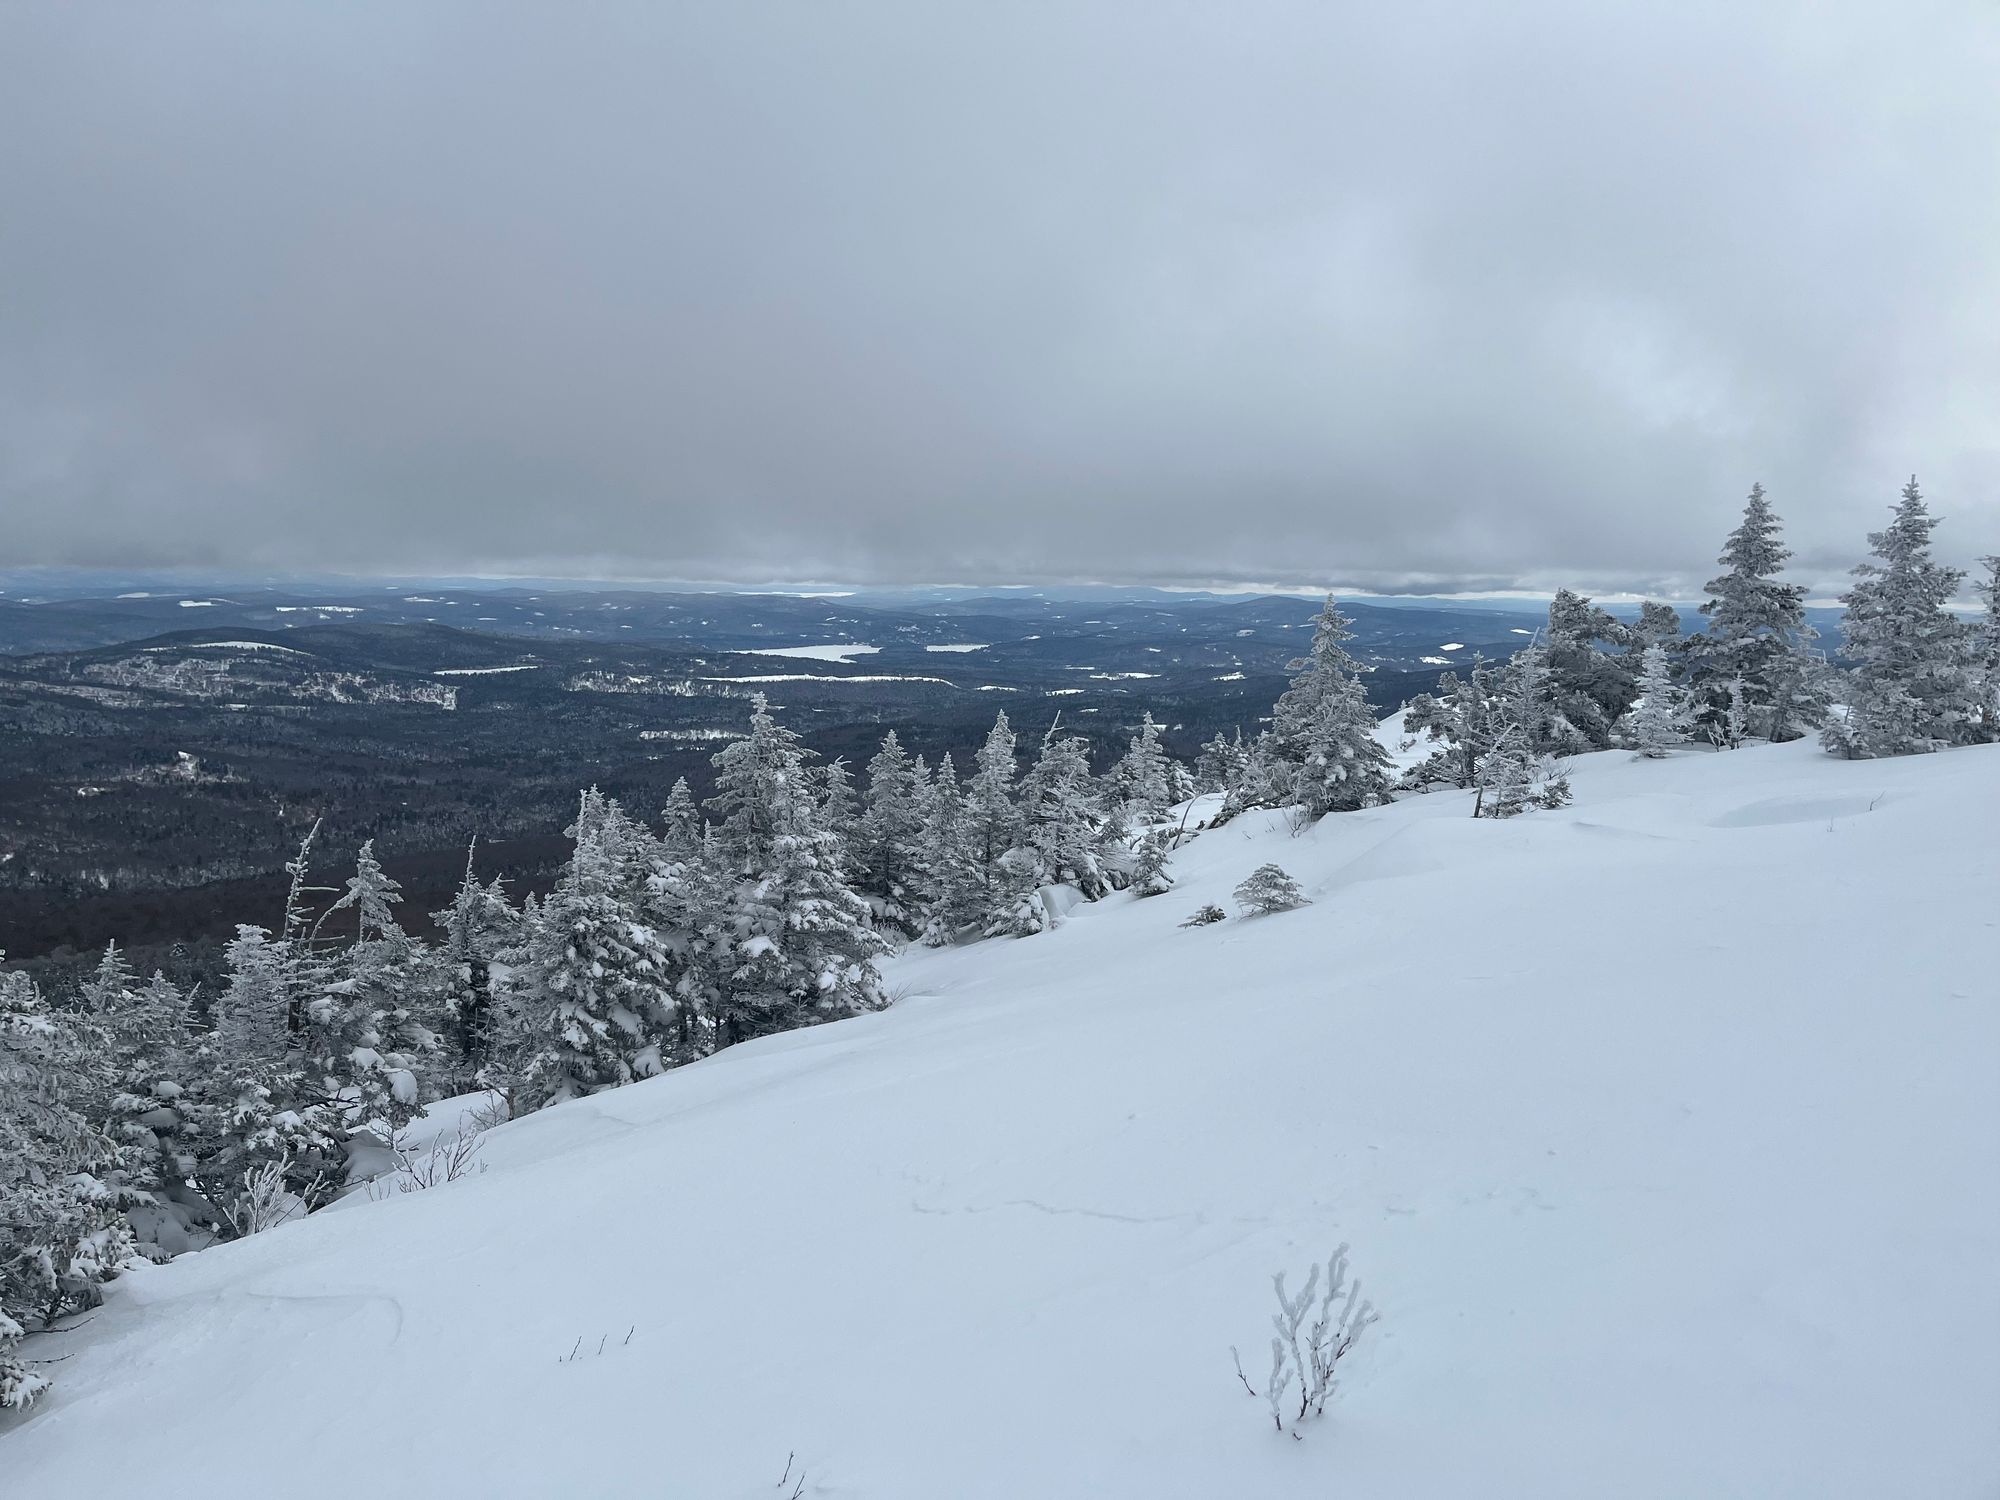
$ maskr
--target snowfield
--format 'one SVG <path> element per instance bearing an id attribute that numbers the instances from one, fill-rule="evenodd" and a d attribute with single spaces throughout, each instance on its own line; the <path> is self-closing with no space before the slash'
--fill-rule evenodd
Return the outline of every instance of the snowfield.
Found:
<path id="1" fill-rule="evenodd" d="M 1573 808 L 1476 823 L 1456 792 L 1328 819 L 1297 838 L 1272 814 L 1203 834 L 1175 856 L 1176 890 L 1082 908 L 1056 933 L 890 961 L 891 1011 L 746 1045 L 658 1080 L 543 1112 L 485 1135 L 480 1176 L 327 1214 L 121 1279 L 94 1320 L 26 1351 L 66 1355 L 45 1405 L 0 1425 L 0 1493 L 28 1498 L 128 1493 L 180 1473 L 225 1496 L 744 1497 L 840 1497 L 1367 1497 L 1372 1500 L 1993 1496 L 2000 1487 L 2000 997 L 1993 978 L 2000 945 L 2000 746 L 1852 764 L 1800 745 L 1638 762 L 1617 752 L 1578 761 Z M 1301 1275 L 1342 1240 L 1379 1313 L 1326 1416 L 1292 1442 L 1236 1382 L 1229 1347 L 1264 1375 L 1273 1270 Z M 1316 903 L 1301 911 L 1183 931 L 1176 924 L 1267 860 L 1284 865 Z"/>

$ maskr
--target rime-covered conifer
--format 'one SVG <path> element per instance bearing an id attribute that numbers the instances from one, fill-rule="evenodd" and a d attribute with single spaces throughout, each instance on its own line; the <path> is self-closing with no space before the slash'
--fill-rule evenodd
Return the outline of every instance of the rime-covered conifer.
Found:
<path id="1" fill-rule="evenodd" d="M 1987 574 L 1976 587 L 1983 607 L 1983 615 L 1978 625 L 1974 651 L 1980 690 L 1979 697 L 1983 738 L 2000 741 L 2000 554 L 1982 558 Z"/>
<path id="2" fill-rule="evenodd" d="M 520 915 L 507 899 L 499 877 L 484 885 L 477 879 L 474 865 L 476 842 L 469 847 L 465 873 L 451 906 L 432 917 L 441 932 L 442 1002 L 462 1068 L 461 1083 L 470 1083 L 489 1056 L 492 1030 L 495 1023 L 493 969 L 506 951 L 518 942 L 523 932 Z"/>
<path id="3" fill-rule="evenodd" d="M 1226 796 L 1243 781 L 1249 765 L 1249 751 L 1243 741 L 1240 726 L 1232 738 L 1219 731 L 1203 749 L 1197 759 L 1195 775 L 1199 790 L 1203 792 L 1220 792 Z"/>
<path id="4" fill-rule="evenodd" d="M 837 759 L 819 767 L 807 769 L 818 801 L 817 825 L 840 840 L 843 877 L 852 880 L 854 873 L 852 865 L 853 852 L 861 821 L 861 803 L 855 789 L 851 770 L 844 759 Z"/>
<path id="5" fill-rule="evenodd" d="M 1160 829 L 1153 829 L 1141 836 L 1137 846 L 1130 887 L 1140 898 L 1163 894 L 1172 888 L 1175 881 L 1169 865 L 1169 835 Z"/>
<path id="6" fill-rule="evenodd" d="M 923 888 L 922 941 L 933 947 L 946 946 L 980 921 L 984 908 L 985 882 L 969 839 L 967 812 L 951 755 L 942 755 L 928 792 L 920 849 Z"/>
<path id="7" fill-rule="evenodd" d="M 682 860 L 694 858 L 700 851 L 704 824 L 699 806 L 685 777 L 678 777 L 661 811 L 662 827 L 659 841 L 670 858 Z"/>
<path id="8" fill-rule="evenodd" d="M 536 1108 L 657 1074 L 663 1068 L 662 1043 L 677 1030 L 670 960 L 635 906 L 644 875 L 635 865 L 641 833 L 611 801 L 586 794 L 575 829 L 576 846 L 569 864 L 540 910 L 526 945 L 526 963 L 513 977 L 520 1057 L 516 1065 L 522 1108 Z M 802 781 L 794 794 L 806 794 Z"/>
<path id="9" fill-rule="evenodd" d="M 1569 590 L 1559 590 L 1550 604 L 1547 627 L 1539 641 L 1548 676 L 1542 692 L 1553 717 L 1573 727 L 1582 740 L 1575 749 L 1602 749 L 1611 745 L 1611 727 L 1629 706 L 1637 691 L 1635 676 L 1624 656 L 1604 649 L 1607 645 L 1623 648 L 1631 644 L 1631 630 L 1586 597 Z"/>
<path id="10" fill-rule="evenodd" d="M 1142 827 L 1159 819 L 1174 801 L 1174 780 L 1170 773 L 1171 762 L 1161 746 L 1161 728 L 1148 711 L 1143 713 L 1139 729 L 1130 740 L 1127 752 L 1112 773 L 1112 783 L 1128 822 Z"/>
<path id="11" fill-rule="evenodd" d="M 1089 767 L 1085 740 L 1064 734 L 1053 724 L 1043 741 L 1037 760 L 1022 780 L 1019 801 L 1025 847 L 1032 852 L 1036 863 L 1035 884 L 1073 884 L 1090 900 L 1099 899 L 1109 887 L 1101 861 L 1096 791 Z"/>
<path id="12" fill-rule="evenodd" d="M 272 943 L 268 929 L 250 924 L 238 924 L 236 937 L 226 946 L 228 969 L 225 985 L 216 1007 L 216 1035 L 218 1044 L 232 1057 L 248 1061 L 274 1061 L 283 1057 L 291 1045 L 290 1013 L 292 1000 L 284 945 Z"/>
<path id="13" fill-rule="evenodd" d="M 754 694 L 748 735 L 727 745 L 711 759 L 715 769 L 715 792 L 706 805 L 719 817 L 715 844 L 729 868 L 739 874 L 754 875 L 768 866 L 780 819 L 797 819 L 800 808 L 817 802 L 818 790 L 808 774 L 804 751 L 797 735 L 776 721 L 763 694 Z"/>
<path id="14" fill-rule="evenodd" d="M 1313 818 L 1330 811 L 1356 809 L 1388 795 L 1388 754 L 1376 740 L 1374 716 L 1361 685 L 1361 666 L 1344 647 L 1352 637 L 1349 623 L 1330 594 L 1314 624 L 1314 635 L 1308 654 L 1289 663 L 1293 681 L 1275 705 L 1267 749 L 1268 760 L 1289 784 L 1289 793 Z"/>
<path id="15" fill-rule="evenodd" d="M 856 889 L 871 899 L 884 921 L 908 933 L 920 925 L 915 915 L 921 876 L 927 790 L 921 772 L 921 762 L 911 760 L 892 729 L 868 765 L 868 783 L 855 839 L 854 866 Z"/>
<path id="16" fill-rule="evenodd" d="M 1501 729 L 1502 697 L 1497 670 L 1477 655 L 1466 679 L 1451 671 L 1441 674 L 1435 694 L 1420 694 L 1405 707 L 1403 719 L 1405 731 L 1440 745 L 1426 760 L 1406 774 L 1406 782 L 1414 787 L 1442 784 L 1466 789 L 1476 784 L 1477 763 L 1493 745 Z"/>
<path id="17" fill-rule="evenodd" d="M 1781 582 L 1779 576 L 1791 554 L 1781 541 L 1781 524 L 1759 483 L 1753 485 L 1739 526 L 1728 536 L 1719 560 L 1725 571 L 1707 583 L 1709 597 L 1701 606 L 1708 628 L 1686 642 L 1698 724 L 1712 739 L 1734 743 L 1747 733 L 1778 741 L 1795 739 L 1824 722 L 1826 705 L 1820 686 L 1821 670 L 1809 647 L 1816 634 L 1805 619 L 1804 586 Z M 1742 734 L 1732 735 L 1724 721 L 1732 714 L 1731 684 L 1740 682 Z"/>
<path id="18" fill-rule="evenodd" d="M 1311 903 L 1296 880 L 1275 863 L 1267 863 L 1261 866 L 1235 888 L 1233 896 L 1244 915 L 1249 916 L 1290 911 Z"/>
<path id="19" fill-rule="evenodd" d="M 26 975 L 0 972 L 0 1408 L 25 1408 L 45 1391 L 49 1379 L 19 1353 L 21 1336 L 68 1310 L 95 1302 L 97 1284 L 114 1274 L 133 1246 L 109 1189 L 94 1175 L 109 1158 L 109 1144 L 79 1113 L 68 1094 L 84 1063 Z"/>
<path id="20" fill-rule="evenodd" d="M 1016 738 L 1003 710 L 976 755 L 974 773 L 964 788 L 963 807 L 967 846 L 983 890 L 990 892 L 1001 882 L 999 863 L 1018 840 L 1021 819 L 1013 797 L 1017 771 L 1015 756 Z"/>
<path id="21" fill-rule="evenodd" d="M 346 879 L 344 893 L 330 906 L 322 924 L 340 911 L 352 911 L 351 923 L 356 944 L 374 940 L 401 939 L 403 935 L 392 908 L 401 903 L 400 884 L 386 875 L 375 856 L 372 839 L 363 843 L 358 851 L 355 874 Z"/>
<path id="22" fill-rule="evenodd" d="M 1675 681 L 1666 646 L 1656 639 L 1645 651 L 1640 682 L 1640 696 L 1623 720 L 1626 743 L 1643 758 L 1662 758 L 1674 747 L 1686 742 L 1689 711 L 1682 690 Z"/>
<path id="23" fill-rule="evenodd" d="M 715 756 L 717 794 L 711 803 L 724 817 L 719 838 L 736 884 L 724 936 L 727 947 L 714 1003 L 717 1045 L 880 1008 L 885 1002 L 873 961 L 887 946 L 870 926 L 868 905 L 843 881 L 848 857 L 845 841 L 823 823 L 824 804 L 806 767 L 806 752 L 796 736 L 775 722 L 761 696 L 755 700 L 750 735 Z"/>
<path id="24" fill-rule="evenodd" d="M 124 1009 L 131 998 L 136 979 L 115 941 L 108 942 L 98 965 L 80 989 L 80 998 L 85 1012 L 97 1016 L 111 1016 Z"/>
<path id="25" fill-rule="evenodd" d="M 1844 596 L 1843 655 L 1855 664 L 1842 683 L 1848 712 L 1829 720 L 1821 737 L 1828 748 L 1851 759 L 1933 751 L 1977 738 L 1979 684 L 1972 663 L 1972 628 L 1945 608 L 1965 574 L 1937 563 L 1931 558 L 1931 533 L 1936 525 L 1912 476 L 1887 528 L 1869 536 L 1876 561 L 1856 565 L 1852 589 Z"/>

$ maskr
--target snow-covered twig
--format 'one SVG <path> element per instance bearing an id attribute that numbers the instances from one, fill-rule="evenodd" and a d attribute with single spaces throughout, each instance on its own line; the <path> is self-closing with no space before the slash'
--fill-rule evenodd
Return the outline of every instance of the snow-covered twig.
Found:
<path id="1" fill-rule="evenodd" d="M 1277 1431 L 1288 1431 L 1297 1440 L 1302 1422 L 1321 1416 L 1337 1389 L 1338 1363 L 1348 1355 L 1363 1332 L 1379 1319 L 1371 1303 L 1360 1299 L 1360 1283 L 1348 1275 L 1347 1244 L 1341 1244 L 1322 1267 L 1315 1264 L 1297 1295 L 1287 1293 L 1285 1272 L 1272 1276 L 1279 1309 L 1272 1317 L 1272 1366 L 1264 1395 Z M 1239 1380 L 1253 1397 L 1258 1394 L 1244 1376 L 1236 1349 L 1230 1348 Z M 1296 1382 L 1296 1403 L 1289 1396 Z"/>

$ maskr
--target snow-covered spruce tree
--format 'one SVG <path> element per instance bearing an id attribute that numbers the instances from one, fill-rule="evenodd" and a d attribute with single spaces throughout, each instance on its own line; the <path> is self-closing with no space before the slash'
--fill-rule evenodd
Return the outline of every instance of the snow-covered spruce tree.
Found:
<path id="1" fill-rule="evenodd" d="M 864 810 L 857 826 L 854 853 L 855 886 L 872 904 L 883 921 L 907 934 L 922 925 L 917 913 L 927 793 L 920 762 L 911 760 L 893 729 L 885 737 L 878 753 L 869 761 Z"/>
<path id="2" fill-rule="evenodd" d="M 574 855 L 541 908 L 527 943 L 525 963 L 512 979 L 517 1114 L 654 1075 L 663 1070 L 662 1043 L 678 1029 L 670 961 L 650 927 L 641 920 L 636 901 L 642 880 L 636 831 L 613 802 L 585 793 L 574 832 Z"/>
<path id="3" fill-rule="evenodd" d="M 1528 737 L 1519 724 L 1508 724 L 1478 763 L 1475 781 L 1478 792 L 1472 813 L 1475 818 L 1508 818 L 1525 811 L 1531 803 L 1537 758 L 1529 748 Z"/>
<path id="4" fill-rule="evenodd" d="M 97 967 L 81 987 L 79 996 L 83 1010 L 88 1014 L 101 1016 L 115 1013 L 127 1006 L 137 982 L 136 978 L 114 940 L 108 943 Z"/>
<path id="5" fill-rule="evenodd" d="M 732 910 L 736 881 L 720 867 L 711 839 L 705 836 L 692 856 L 682 857 L 664 842 L 657 843 L 645 876 L 639 914 L 669 964 L 675 1008 L 671 1029 L 663 1041 L 662 1062 L 670 1068 L 713 1054 L 719 1044 L 715 1016 L 728 976 L 734 968 Z"/>
<path id="6" fill-rule="evenodd" d="M 1976 587 L 1985 612 L 1979 624 L 1975 647 L 1975 662 L 1981 689 L 1980 697 L 1983 735 L 1988 741 L 2000 740 L 2000 554 L 1981 559 L 1988 572 Z"/>
<path id="7" fill-rule="evenodd" d="M 458 1056 L 456 1087 L 459 1092 L 471 1086 L 488 1058 L 495 1019 L 493 969 L 503 953 L 519 942 L 522 932 L 520 915 L 507 899 L 499 877 L 483 885 L 475 875 L 476 840 L 468 848 L 466 870 L 451 906 L 432 915 L 444 939 L 437 958 L 442 967 L 442 1001 Z"/>
<path id="8" fill-rule="evenodd" d="M 1310 903 L 1295 879 L 1273 862 L 1261 866 L 1235 888 L 1232 896 L 1245 916 L 1276 913 L 1293 910 Z"/>
<path id="9" fill-rule="evenodd" d="M 45 1392 L 49 1381 L 19 1352 L 22 1336 L 71 1309 L 95 1302 L 98 1284 L 114 1274 L 133 1246 L 108 1189 L 93 1174 L 109 1158 L 109 1144 L 73 1107 L 66 1088 L 82 1063 L 32 981 L 20 973 L 0 973 L 0 1408 L 24 1408 Z"/>
<path id="10" fill-rule="evenodd" d="M 367 1132 L 385 1144 L 439 1092 L 425 1078 L 441 1040 L 417 1010 L 427 992 L 445 990 L 448 976 L 402 932 L 392 910 L 402 900 L 398 883 L 388 878 L 375 860 L 371 842 L 363 844 L 345 895 L 327 913 L 354 912 L 355 938 L 331 961 L 327 983 L 307 1004 L 301 1059 L 307 1085 L 328 1105 L 330 1121 L 346 1133 Z"/>
<path id="11" fill-rule="evenodd" d="M 1142 827 L 1158 820 L 1172 803 L 1174 786 L 1169 769 L 1171 763 L 1161 746 L 1161 727 L 1147 710 L 1124 756 L 1112 773 L 1111 782 L 1129 823 Z"/>
<path id="12" fill-rule="evenodd" d="M 1232 739 L 1219 731 L 1203 749 L 1197 759 L 1195 775 L 1198 789 L 1203 792 L 1220 792 L 1226 795 L 1242 782 L 1248 769 L 1250 756 L 1239 726 Z"/>
<path id="13" fill-rule="evenodd" d="M 1729 536 L 1718 560 L 1726 571 L 1707 584 L 1709 597 L 1700 608 L 1708 618 L 1707 631 L 1686 641 L 1697 726 L 1718 742 L 1738 742 L 1721 722 L 1731 712 L 1730 685 L 1740 679 L 1745 732 L 1777 741 L 1796 739 L 1824 722 L 1826 708 L 1819 665 L 1809 647 L 1816 634 L 1805 620 L 1803 585 L 1781 583 L 1778 577 L 1792 553 L 1781 543 L 1781 525 L 1760 484 L 1754 484 L 1738 527 Z"/>
<path id="14" fill-rule="evenodd" d="M 1130 887 L 1140 898 L 1163 894 L 1172 888 L 1175 882 L 1169 864 L 1169 836 L 1161 829 L 1151 829 L 1139 838 Z"/>
<path id="15" fill-rule="evenodd" d="M 919 856 L 922 886 L 922 940 L 931 947 L 945 947 L 981 921 L 987 888 L 969 839 L 967 814 L 951 755 L 942 755 L 927 795 Z"/>
<path id="16" fill-rule="evenodd" d="M 662 829 L 660 841 L 665 853 L 672 859 L 687 860 L 696 857 L 701 850 L 704 825 L 700 809 L 684 776 L 677 779 L 661 811 Z"/>
<path id="17" fill-rule="evenodd" d="M 1547 701 L 1555 713 L 1580 733 L 1585 742 L 1578 749 L 1604 749 L 1612 743 L 1611 725 L 1627 710 L 1637 690 L 1636 680 L 1624 656 L 1604 650 L 1605 644 L 1622 648 L 1631 644 L 1631 629 L 1583 596 L 1569 590 L 1560 590 L 1550 604 L 1547 628 L 1540 640 L 1548 672 Z"/>
<path id="18" fill-rule="evenodd" d="M 806 752 L 796 736 L 777 724 L 761 696 L 755 700 L 749 736 L 715 756 L 717 791 L 711 803 L 722 815 L 722 851 L 737 879 L 728 934 L 729 960 L 715 999 L 718 1047 L 753 1037 L 881 1008 L 886 1002 L 873 961 L 888 945 L 869 927 L 869 907 L 842 880 L 848 857 L 844 841 L 821 821 L 823 808 L 807 773 Z"/>
<path id="19" fill-rule="evenodd" d="M 341 911 L 353 911 L 352 922 L 356 944 L 393 937 L 399 939 L 403 936 L 392 907 L 401 903 L 400 884 L 387 876 L 375 856 L 372 839 L 362 843 L 357 855 L 356 873 L 345 881 L 345 892 L 329 907 L 323 922 Z"/>
<path id="20" fill-rule="evenodd" d="M 853 854 L 862 816 L 860 800 L 855 790 L 851 771 L 844 759 L 837 759 L 822 766 L 809 768 L 807 773 L 814 787 L 819 807 L 817 823 L 840 841 L 843 877 L 851 884 L 854 877 L 852 866 Z"/>
<path id="21" fill-rule="evenodd" d="M 122 1007 L 105 1018 L 105 1064 L 111 1092 L 102 1115 L 116 1155 L 106 1179 L 142 1251 L 151 1258 L 164 1259 L 207 1243 L 208 1207 L 186 1186 L 202 1147 L 197 1121 L 204 1079 L 198 1038 L 189 1025 L 187 998 L 157 971 L 148 983 L 128 993 Z"/>
<path id="22" fill-rule="evenodd" d="M 1287 770 L 1291 796 L 1314 818 L 1331 811 L 1356 809 L 1387 797 L 1390 785 L 1388 754 L 1374 737 L 1375 719 L 1362 686 L 1360 664 L 1346 651 L 1345 642 L 1353 638 L 1349 623 L 1330 594 L 1314 625 L 1314 635 L 1308 654 L 1287 664 L 1293 679 L 1274 707 L 1268 750 L 1271 761 Z"/>
<path id="23" fill-rule="evenodd" d="M 1646 649 L 1656 643 L 1666 648 L 1670 657 L 1684 646 L 1679 613 L 1672 605 L 1650 600 L 1642 600 L 1638 619 L 1626 627 L 1627 649 L 1626 670 L 1636 678 L 1643 673 L 1643 659 Z"/>
<path id="24" fill-rule="evenodd" d="M 712 756 L 715 790 L 705 805 L 718 819 L 714 846 L 729 868 L 739 874 L 751 875 L 767 866 L 778 830 L 775 821 L 781 814 L 796 820 L 799 808 L 816 803 L 819 791 L 808 774 L 804 750 L 797 736 L 777 723 L 762 692 L 753 695 L 749 733 Z"/>
<path id="25" fill-rule="evenodd" d="M 239 923 L 236 936 L 225 948 L 228 968 L 224 989 L 216 1005 L 215 1041 L 219 1051 L 237 1060 L 267 1062 L 283 1059 L 291 1047 L 292 986 L 285 944 L 272 942 L 268 928 Z"/>
<path id="26" fill-rule="evenodd" d="M 1531 757 L 1572 755 L 1596 748 L 1592 734 L 1569 717 L 1572 709 L 1590 716 L 1598 712 L 1594 701 L 1585 694 L 1562 691 L 1550 665 L 1550 650 L 1539 638 L 1513 655 L 1497 682 L 1504 705 L 1497 710 L 1496 725 L 1517 727 L 1522 731 L 1525 753 Z M 1493 742 L 1497 747 L 1503 731 L 1494 733 Z"/>
<path id="27" fill-rule="evenodd" d="M 1571 742 L 1560 733 L 1568 724 L 1548 703 L 1547 678 L 1539 642 L 1516 654 L 1507 675 L 1505 696 L 1496 701 L 1492 746 L 1478 759 L 1473 780 L 1478 790 L 1472 816 L 1505 819 L 1533 807 L 1555 808 L 1571 800 L 1566 764 L 1554 748 Z"/>
<path id="28" fill-rule="evenodd" d="M 273 942 L 265 928 L 242 924 L 226 951 L 230 971 L 216 1007 L 216 1027 L 192 1062 L 196 1096 L 182 1118 L 189 1182 L 205 1208 L 210 1229 L 229 1235 L 235 1207 L 250 1190 L 254 1174 L 276 1163 L 290 1195 L 306 1208 L 337 1179 L 345 1161 L 345 1132 L 320 1080 L 307 1077 L 302 1046 L 292 1027 L 301 971 L 324 978 L 323 966 L 301 962 L 290 942 Z"/>
<path id="29" fill-rule="evenodd" d="M 1974 740 L 1979 734 L 1979 685 L 1972 661 L 1972 629 L 1945 608 L 1965 574 L 1938 564 L 1931 558 L 1931 534 L 1938 521 L 1928 513 L 1914 476 L 1904 489 L 1890 525 L 1868 539 L 1877 561 L 1856 565 L 1854 585 L 1844 597 L 1843 656 L 1855 664 L 1843 683 L 1848 712 L 1828 721 L 1821 737 L 1827 748 L 1850 759 L 1933 751 Z"/>
<path id="30" fill-rule="evenodd" d="M 1023 845 L 1035 855 L 1037 885 L 1067 884 L 1076 886 L 1088 900 L 1098 900 L 1110 889 L 1099 859 L 1097 792 L 1089 767 L 1087 743 L 1079 737 L 1062 735 L 1057 724 L 1051 724 L 1036 761 L 1021 781 L 1019 804 L 1023 825 Z"/>
<path id="31" fill-rule="evenodd" d="M 967 848 L 980 881 L 983 903 L 1005 880 L 999 863 L 1015 845 L 1019 839 L 1020 815 L 1013 798 L 1017 772 L 1015 755 L 1016 739 L 1003 710 L 976 756 L 974 773 L 964 788 L 963 809 Z"/>
<path id="32" fill-rule="evenodd" d="M 303 1065 L 309 1087 L 318 1090 L 346 1131 L 368 1131 L 385 1143 L 430 1100 L 440 1095 L 434 1075 L 443 1043 L 433 1022 L 441 1025 L 457 986 L 453 968 L 403 933 L 393 911 L 401 902 L 400 885 L 383 872 L 369 840 L 358 852 L 356 871 L 318 926 L 332 925 L 336 933 L 351 919 L 354 937 L 327 960 L 324 981 L 308 1003 L 301 1036 Z"/>
<path id="33" fill-rule="evenodd" d="M 1403 719 L 1405 730 L 1439 744 L 1439 748 L 1405 776 L 1405 783 L 1413 788 L 1440 784 L 1467 789 L 1475 784 L 1478 761 L 1492 747 L 1500 731 L 1502 693 L 1497 670 L 1476 654 L 1468 677 L 1462 680 L 1454 671 L 1441 674 L 1435 694 L 1420 694 L 1405 707 Z"/>
<path id="34" fill-rule="evenodd" d="M 1640 696 L 1622 722 L 1626 744 L 1644 758 L 1663 758 L 1673 747 L 1687 742 L 1690 713 L 1683 693 L 1675 681 L 1666 646 L 1656 639 L 1645 651 L 1640 682 Z"/>

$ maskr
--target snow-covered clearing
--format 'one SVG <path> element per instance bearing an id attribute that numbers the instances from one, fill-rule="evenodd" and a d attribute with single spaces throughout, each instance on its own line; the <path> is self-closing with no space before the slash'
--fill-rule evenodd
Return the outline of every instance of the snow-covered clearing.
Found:
<path id="1" fill-rule="evenodd" d="M 744 650 L 738 654 L 815 660 L 846 663 L 859 656 L 878 654 L 882 648 L 872 645 L 836 644 L 824 644 L 781 648 L 753 648 Z"/>
<path id="2" fill-rule="evenodd" d="M 115 1282 L 101 1314 L 28 1353 L 67 1355 L 44 1407 L 0 1425 L 0 1490 L 22 1497 L 121 1494 L 184 1473 L 224 1496 L 739 1497 L 866 1497 L 1368 1497 L 1373 1500 L 1992 1496 L 2000 1479 L 2000 1098 L 1993 956 L 2000 948 L 2000 746 L 1854 764 L 1800 745 L 1643 762 L 1613 753 L 1578 760 L 1573 808 L 1474 823 L 1461 793 L 1328 818 L 1296 838 L 1271 814 L 1205 833 L 1175 856 L 1173 892 L 1085 907 L 1053 934 L 893 959 L 890 1012 L 749 1044 L 660 1079 L 547 1111 L 485 1135 L 477 1176 L 346 1208 Z M 1274 1270 L 1299 1276 L 1341 1240 L 1380 1312 L 1326 1417 L 1291 1442 L 1235 1382 L 1229 1345 L 1261 1380 Z M 1269 860 L 1298 877 L 1310 908 L 1185 931 L 1176 924 Z"/>
<path id="3" fill-rule="evenodd" d="M 169 652 L 180 649 L 191 650 L 219 649 L 281 652 L 287 654 L 309 654 L 294 649 L 266 642 L 250 641 L 216 641 L 218 642 L 190 643 L 183 647 L 168 646 L 144 648 L 149 652 Z"/>
<path id="4" fill-rule="evenodd" d="M 540 664 L 518 664 L 471 668 L 435 669 L 431 675 L 460 676 L 493 675 L 520 672 L 540 669 Z"/>
<path id="5" fill-rule="evenodd" d="M 924 651 L 932 653 L 966 653 L 988 649 L 991 643 L 954 643 L 950 644 L 929 644 L 924 646 Z"/>

